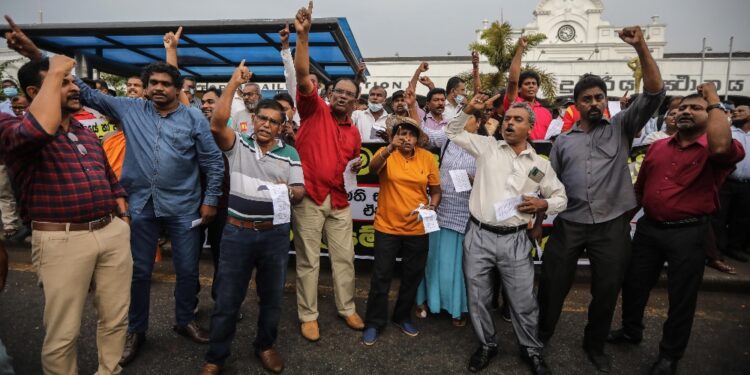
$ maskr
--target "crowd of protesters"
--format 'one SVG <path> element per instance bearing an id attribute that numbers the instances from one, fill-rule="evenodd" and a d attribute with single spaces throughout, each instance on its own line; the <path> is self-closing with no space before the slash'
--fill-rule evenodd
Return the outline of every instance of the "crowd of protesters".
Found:
<path id="1" fill-rule="evenodd" d="M 300 334 L 309 341 L 320 340 L 318 293 L 321 243 L 325 243 L 331 260 L 336 310 L 346 326 L 361 333 L 364 346 L 374 345 L 390 321 L 408 337 L 420 333 L 414 319 L 447 311 L 456 327 L 471 323 L 480 345 L 468 356 L 468 370 L 481 372 L 498 352 L 493 303 L 501 289 L 522 357 L 535 374 L 550 374 L 542 350 L 554 333 L 580 257 L 585 250 L 592 267 L 591 298 L 582 349 L 599 372 L 612 370 L 604 343 L 638 345 L 644 334 L 643 314 L 649 297 L 666 261 L 670 307 L 651 374 L 673 374 L 687 347 L 705 264 L 730 274 L 735 272 L 722 255 L 747 262 L 747 223 L 750 219 L 750 165 L 743 150 L 750 145 L 750 107 L 737 105 L 730 118 L 712 83 L 701 84 L 696 94 L 670 98 L 663 114 L 658 112 L 668 94 L 640 27 L 626 27 L 618 35 L 636 51 L 642 67 L 644 93 L 622 100 L 623 110 L 610 117 L 606 83 L 597 75 L 585 74 L 554 116 L 537 97 L 541 77 L 521 68 L 527 37 L 518 39 L 506 87 L 488 93 L 479 90 L 478 55 L 473 55 L 474 90 L 456 76 L 440 89 L 425 75 L 430 64 L 420 63 L 407 89 L 391 93 L 376 85 L 359 104 L 363 64 L 354 78 L 339 78 L 326 87 L 310 69 L 309 36 L 312 20 L 312 2 L 294 15 L 295 55 L 289 49 L 290 24 L 279 32 L 288 91 L 266 99 L 242 61 L 223 90 L 211 87 L 198 97 L 194 78 L 180 75 L 177 52 L 182 29 L 164 34 L 165 61 L 146 65 L 141 75 L 127 78 L 127 96 L 115 97 L 104 81 L 90 81 L 71 75 L 76 61 L 63 55 L 47 57 L 8 16 L 7 46 L 28 58 L 15 79 L 2 80 L 6 101 L 0 104 L 0 208 L 6 239 L 31 236 L 32 257 L 44 294 L 44 341 L 41 353 L 44 374 L 77 374 L 77 344 L 86 297 L 92 292 L 97 316 L 98 374 L 117 374 L 142 352 L 149 325 L 151 277 L 162 234 L 169 235 L 176 276 L 173 331 L 209 348 L 200 374 L 219 374 L 230 353 L 253 271 L 259 302 L 254 352 L 268 372 L 280 373 L 285 365 L 276 345 L 292 231 L 296 256 L 296 297 Z M 354 304 L 355 271 L 351 213 L 346 180 L 362 169 L 361 143 L 384 143 L 367 165 L 380 180 L 372 277 L 364 320 Z M 197 324 L 198 264 L 205 233 L 213 256 L 212 312 L 209 330 Z M 532 249 L 539 249 L 545 216 L 557 214 L 543 255 L 537 292 Z M 633 186 L 627 161 L 634 143 L 650 145 Z M 390 315 L 388 297 L 397 257 L 401 258 L 402 275 L 394 310 Z M 539 156 L 532 145 L 541 139 L 554 141 L 548 159 Z M 620 290 L 622 294 L 622 328 L 610 331 Z M 5 250 L 0 251 L 0 290 L 8 273 Z M 91 131 L 87 124 L 105 122 L 114 125 L 101 135 Z M 421 107 L 415 93 L 418 83 L 430 89 Z M 10 363 L 0 343 L 0 373 Z M 631 220 L 642 210 L 631 241 Z"/>

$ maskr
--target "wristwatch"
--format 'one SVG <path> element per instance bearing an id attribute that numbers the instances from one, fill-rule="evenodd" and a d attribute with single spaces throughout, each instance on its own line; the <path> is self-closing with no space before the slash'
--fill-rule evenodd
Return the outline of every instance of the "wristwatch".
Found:
<path id="1" fill-rule="evenodd" d="M 707 106 L 706 111 L 709 112 L 714 109 L 720 109 L 724 112 L 726 112 L 726 107 L 722 104 L 724 103 L 719 102 L 719 103 L 712 104 Z"/>

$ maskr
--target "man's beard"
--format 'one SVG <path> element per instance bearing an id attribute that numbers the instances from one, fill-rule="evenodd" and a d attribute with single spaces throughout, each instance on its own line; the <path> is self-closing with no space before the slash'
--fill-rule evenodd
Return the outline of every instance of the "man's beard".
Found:
<path id="1" fill-rule="evenodd" d="M 258 103 L 257 102 L 253 102 L 251 103 L 245 103 L 245 107 L 249 113 L 254 113 Z"/>

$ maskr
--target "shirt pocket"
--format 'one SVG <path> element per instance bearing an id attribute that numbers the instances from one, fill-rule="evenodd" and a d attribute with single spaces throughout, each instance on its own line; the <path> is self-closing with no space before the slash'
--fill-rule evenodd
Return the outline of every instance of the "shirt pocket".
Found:
<path id="1" fill-rule="evenodd" d="M 190 131 L 182 129 L 172 129 L 168 138 L 171 145 L 177 152 L 181 153 L 185 153 L 192 147 L 194 143 L 190 133 Z"/>
<path id="2" fill-rule="evenodd" d="M 605 139 L 607 140 L 602 139 L 596 146 L 599 156 L 600 156 L 606 159 L 613 159 L 617 155 L 619 148 L 619 143 L 613 139 Z"/>

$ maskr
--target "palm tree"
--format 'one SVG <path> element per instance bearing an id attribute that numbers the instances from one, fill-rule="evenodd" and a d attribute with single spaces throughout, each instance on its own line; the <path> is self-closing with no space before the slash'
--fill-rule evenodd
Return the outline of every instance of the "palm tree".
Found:
<path id="1" fill-rule="evenodd" d="M 497 68 L 498 72 L 480 74 L 481 86 L 483 90 L 491 91 L 506 87 L 507 81 L 507 74 L 516 48 L 511 36 L 512 28 L 509 23 L 495 21 L 486 29 L 482 31 L 481 38 L 484 42 L 475 42 L 470 44 L 469 49 L 485 56 L 491 65 Z M 546 98 L 556 98 L 556 82 L 553 74 L 537 67 L 526 64 L 522 70 L 533 70 L 541 76 L 540 88 Z M 531 48 L 548 38 L 542 33 L 528 35 L 528 47 L 524 54 Z M 473 89 L 473 80 L 470 72 L 459 75 L 467 81 L 467 88 Z"/>

